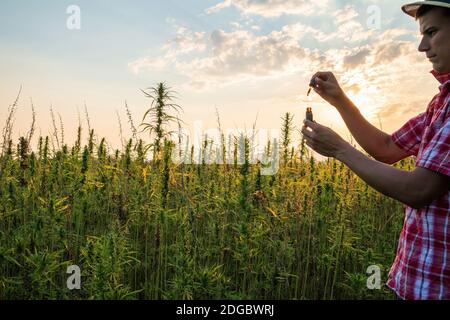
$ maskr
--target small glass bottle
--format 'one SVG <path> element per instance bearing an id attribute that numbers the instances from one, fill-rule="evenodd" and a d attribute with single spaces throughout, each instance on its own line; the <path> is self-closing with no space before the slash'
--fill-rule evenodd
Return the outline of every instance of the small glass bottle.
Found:
<path id="1" fill-rule="evenodd" d="M 314 121 L 313 118 L 312 108 L 310 107 L 308 107 L 306 113 L 306 119 L 312 122 Z"/>

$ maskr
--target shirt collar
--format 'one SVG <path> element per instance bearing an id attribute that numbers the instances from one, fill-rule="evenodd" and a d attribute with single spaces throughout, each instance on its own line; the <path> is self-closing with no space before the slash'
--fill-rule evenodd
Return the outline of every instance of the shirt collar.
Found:
<path id="1" fill-rule="evenodd" d="M 441 85 L 443 85 L 449 82 L 450 82 L 450 72 L 448 73 L 440 73 L 435 70 L 432 70 L 431 72 L 434 77 L 438 80 Z"/>

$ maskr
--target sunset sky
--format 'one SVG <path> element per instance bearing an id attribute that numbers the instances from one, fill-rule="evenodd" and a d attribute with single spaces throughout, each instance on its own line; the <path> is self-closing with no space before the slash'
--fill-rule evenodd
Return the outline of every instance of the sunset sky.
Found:
<path id="1" fill-rule="evenodd" d="M 37 111 L 38 134 L 46 135 L 51 133 L 50 105 L 63 118 L 66 141 L 70 144 L 74 141 L 79 115 L 85 126 L 84 103 L 88 106 L 91 123 L 100 138 L 106 136 L 113 147 L 120 144 L 117 110 L 120 115 L 125 135 L 130 136 L 124 105 L 126 100 L 137 124 L 150 103 L 140 91 L 163 81 L 179 94 L 177 102 L 185 109 L 181 116 L 188 127 L 201 120 L 205 129 L 216 127 L 216 108 L 220 112 L 223 128 L 251 128 L 257 117 L 257 127 L 263 129 L 280 128 L 281 118 L 286 112 L 294 113 L 296 125 L 300 128 L 307 105 L 313 107 L 316 121 L 333 128 L 347 139 L 349 134 L 337 112 L 314 94 L 309 98 L 305 97 L 310 77 L 318 70 L 335 72 L 344 89 L 370 121 L 378 126 L 381 121 L 384 131 L 391 133 L 410 118 L 425 110 L 428 102 L 438 91 L 438 83 L 429 72 L 431 67 L 424 54 L 417 51 L 420 37 L 418 23 L 399 9 L 405 1 L 391 0 L 368 1 L 308 0 L 129 0 L 41 1 L 1 0 L 0 8 L 0 127 L 4 126 L 8 107 L 14 100 L 21 85 L 23 89 L 15 122 L 15 137 L 26 133 L 31 123 L 30 97 Z M 80 7 L 81 29 L 71 30 L 66 26 L 71 15 L 66 12 L 70 4 Z"/>

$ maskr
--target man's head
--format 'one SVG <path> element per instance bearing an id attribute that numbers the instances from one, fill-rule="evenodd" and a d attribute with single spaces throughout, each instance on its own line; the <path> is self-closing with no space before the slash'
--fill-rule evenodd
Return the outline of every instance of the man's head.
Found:
<path id="1" fill-rule="evenodd" d="M 445 73 L 450 72 L 450 0 L 444 1 L 423 1 L 403 6 L 403 10 L 408 14 L 415 17 L 419 21 L 420 27 L 420 31 L 422 35 L 422 39 L 418 48 L 420 52 L 424 52 L 433 65 L 433 69 L 441 73 Z"/>
<path id="2" fill-rule="evenodd" d="M 419 21 L 420 27 L 420 31 L 422 35 L 422 39 L 418 48 L 420 52 L 424 52 L 433 65 L 433 69 L 441 73 L 450 72 L 450 9 L 448 9 L 437 7 L 433 7 L 429 8 L 421 7 L 416 16 Z"/>

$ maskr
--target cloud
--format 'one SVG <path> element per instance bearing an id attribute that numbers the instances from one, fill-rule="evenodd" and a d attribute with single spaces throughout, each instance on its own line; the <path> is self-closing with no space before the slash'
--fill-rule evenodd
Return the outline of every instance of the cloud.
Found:
<path id="1" fill-rule="evenodd" d="M 281 36 L 287 36 L 299 40 L 307 36 L 311 37 L 316 40 L 320 42 L 325 42 L 332 39 L 336 35 L 335 33 L 327 34 L 320 30 L 304 24 L 300 23 L 295 24 L 283 26 L 281 30 L 277 34 L 276 30 L 273 34 Z"/>
<path id="2" fill-rule="evenodd" d="M 352 20 L 348 20 L 341 24 L 338 24 L 337 32 L 332 36 L 334 37 L 342 39 L 346 42 L 359 42 L 364 41 L 368 39 L 375 33 L 375 29 L 368 29 L 362 26 L 358 21 Z"/>
<path id="3" fill-rule="evenodd" d="M 359 14 L 354 6 L 348 5 L 342 9 L 335 11 L 332 16 L 333 16 L 337 30 L 332 34 L 332 38 L 337 38 L 342 39 L 347 42 L 358 42 L 366 40 L 370 38 L 375 32 L 375 30 L 362 25 L 358 20 Z"/>
<path id="4" fill-rule="evenodd" d="M 245 30 L 237 30 L 229 32 L 222 30 L 216 30 L 209 36 L 206 52 L 210 54 L 204 57 L 200 57 L 187 61 L 180 61 L 176 63 L 177 70 L 182 74 L 192 78 L 192 86 L 198 89 L 203 86 L 216 85 L 223 85 L 253 79 L 284 76 L 301 72 L 307 74 L 317 69 L 328 69 L 335 66 L 335 56 L 332 52 L 322 53 L 318 50 L 302 47 L 299 42 L 304 33 L 305 27 L 320 37 L 324 36 L 321 32 L 300 24 L 295 24 L 281 28 L 266 35 L 257 35 Z"/>
<path id="5" fill-rule="evenodd" d="M 365 27 L 358 20 L 358 14 L 356 10 L 353 6 L 347 6 L 345 9 L 339 10 L 333 13 L 330 18 L 333 22 L 335 32 L 325 32 L 322 30 L 300 23 L 284 26 L 283 29 L 287 30 L 300 39 L 307 35 L 320 42 L 324 42 L 336 40 L 342 40 L 347 43 L 353 43 L 365 41 L 371 37 L 376 33 L 376 30 Z"/>
<path id="6" fill-rule="evenodd" d="M 399 57 L 409 61 L 416 61 L 417 57 L 414 53 L 414 44 L 407 41 L 399 41 L 394 38 L 407 33 L 402 30 L 388 31 L 392 37 L 387 37 L 385 32 L 372 37 L 371 45 L 357 46 L 352 49 L 330 49 L 322 52 L 317 49 L 303 47 L 299 41 L 308 33 L 319 41 L 333 40 L 336 33 L 328 34 L 303 24 L 296 24 L 288 25 L 264 35 L 256 35 L 248 30 L 241 30 L 225 31 L 221 29 L 215 30 L 209 35 L 203 32 L 195 32 L 186 28 L 177 27 L 177 35 L 163 46 L 163 55 L 159 57 L 150 57 L 138 59 L 130 64 L 132 71 L 136 73 L 148 70 L 160 70 L 166 68 L 173 68 L 178 73 L 190 79 L 190 86 L 195 89 L 205 88 L 211 86 L 220 86 L 247 80 L 271 77 L 281 77 L 289 74 L 302 73 L 306 74 L 319 70 L 331 69 L 343 74 L 344 85 L 357 94 L 362 89 L 357 83 L 363 75 L 367 84 L 376 85 L 379 77 L 385 72 L 385 68 L 375 71 L 378 66 L 387 66 L 393 63 Z M 356 16 L 351 12 L 341 23 L 347 23 Z M 187 56 L 185 54 L 194 51 L 199 54 Z"/>
<path id="7" fill-rule="evenodd" d="M 180 75 L 189 80 L 184 85 L 187 89 L 202 90 L 244 82 L 248 84 L 257 81 L 267 81 L 271 78 L 275 81 L 292 76 L 302 79 L 319 70 L 329 70 L 336 73 L 344 90 L 350 94 L 358 104 L 371 111 L 371 116 L 378 110 L 382 116 L 390 112 L 382 113 L 384 107 L 395 102 L 400 96 L 402 101 L 409 101 L 411 93 L 404 91 L 397 83 L 408 83 L 408 78 L 414 75 L 419 76 L 425 67 L 422 57 L 417 54 L 415 41 L 399 40 L 411 36 L 413 31 L 401 29 L 393 29 L 382 32 L 378 30 L 367 30 L 359 21 L 358 13 L 354 7 L 348 5 L 344 10 L 336 11 L 333 15 L 335 28 L 333 32 L 327 32 L 302 23 L 286 25 L 267 34 L 255 34 L 251 28 L 238 23 L 233 23 L 231 30 L 218 29 L 209 33 L 192 31 L 188 28 L 178 26 L 172 21 L 177 34 L 161 48 L 163 52 L 162 56 L 142 58 L 130 63 L 130 68 L 135 72 L 164 69 Z M 304 45 L 309 41 L 301 41 L 306 37 L 315 39 L 331 49 L 318 50 L 315 46 L 309 47 Z M 411 69 L 411 65 L 420 65 L 420 68 Z M 412 99 L 419 100 L 414 91 Z M 341 44 L 335 42 L 339 39 L 345 42 Z M 264 0 L 260 3 L 270 3 Z"/>
<path id="8" fill-rule="evenodd" d="M 225 8 L 229 7 L 232 5 L 232 1 L 230 0 L 226 0 L 214 6 L 207 9 L 206 10 L 205 12 L 208 14 L 210 14 L 218 12 Z"/>
<path id="9" fill-rule="evenodd" d="M 345 56 L 344 59 L 343 64 L 344 62 L 344 67 L 348 69 L 353 68 L 360 65 L 365 63 L 367 58 L 370 54 L 370 50 L 367 48 L 363 48 L 356 53 L 348 56 Z"/>
<path id="10" fill-rule="evenodd" d="M 354 6 L 348 5 L 342 9 L 338 10 L 333 13 L 334 18 L 335 18 L 337 23 L 340 24 L 353 20 L 359 16 L 359 15 Z"/>
<path id="11" fill-rule="evenodd" d="M 356 45 L 368 39 L 375 40 L 376 30 L 365 28 L 358 20 L 358 13 L 354 6 L 348 6 L 331 14 L 335 25 L 335 32 L 328 32 L 300 23 L 286 25 L 265 35 L 255 35 L 251 26 L 246 27 L 236 22 L 232 23 L 232 31 L 227 32 L 221 29 L 216 30 L 210 33 L 193 31 L 186 27 L 177 25 L 176 21 L 169 18 L 167 22 L 176 29 L 176 36 L 163 44 L 163 56 L 141 58 L 130 63 L 130 67 L 135 74 L 145 70 L 161 70 L 165 68 L 172 68 L 191 79 L 195 88 L 214 83 L 223 84 L 258 77 L 277 76 L 318 67 L 322 69 L 329 66 L 343 65 L 343 69 L 351 69 L 368 62 L 377 64 L 384 63 L 409 52 L 410 48 L 404 43 L 398 42 L 394 45 L 381 41 L 382 37 L 377 38 L 375 45 L 360 47 Z M 244 8 L 270 8 L 272 13 L 295 6 L 310 5 L 307 1 L 249 0 L 232 0 L 221 2 L 208 12 L 220 10 L 227 6 L 238 5 Z M 300 41 L 307 36 L 321 43 L 334 42 L 339 39 L 352 46 L 357 46 L 352 49 L 329 50 L 326 54 L 316 49 L 301 46 Z M 393 41 L 408 32 L 394 28 L 381 35 Z M 187 57 L 188 53 L 195 53 L 195 56 Z"/>
<path id="12" fill-rule="evenodd" d="M 237 8 L 245 14 L 250 14 L 259 15 L 265 17 L 277 17 L 284 14 L 293 15 L 307 15 L 316 14 L 320 12 L 324 12 L 329 3 L 329 0 L 316 1 L 300 0 L 292 0 L 288 1 L 284 0 L 225 0 L 212 7 L 208 8 L 205 12 L 208 14 L 215 13 L 228 7 L 233 6 Z"/>
<path id="13" fill-rule="evenodd" d="M 397 41 L 395 44 L 391 42 L 385 42 L 378 45 L 375 50 L 375 57 L 374 63 L 375 65 L 384 64 L 388 63 L 400 57 L 407 57 L 411 53 L 416 52 L 415 48 L 411 44 L 411 42 L 404 41 L 402 42 Z"/>
<path id="14" fill-rule="evenodd" d="M 192 87 L 198 89 L 212 85 L 222 85 L 262 77 L 279 76 L 326 65 L 326 60 L 319 51 L 301 47 L 298 40 L 303 37 L 306 29 L 320 38 L 325 36 L 321 31 L 299 24 L 284 27 L 268 34 L 258 36 L 249 31 L 241 29 L 227 32 L 221 29 L 215 30 L 208 36 L 202 32 L 194 32 L 186 28 L 177 27 L 177 35 L 171 40 L 166 42 L 162 48 L 163 54 L 158 57 L 148 57 L 137 59 L 129 64 L 132 71 L 138 73 L 143 71 L 158 70 L 173 68 L 180 74 L 190 78 Z M 199 54 L 187 56 L 186 54 L 194 51 Z"/>
<path id="15" fill-rule="evenodd" d="M 180 56 L 193 52 L 203 52 L 206 48 L 206 32 L 195 32 L 185 27 L 176 25 L 173 20 L 167 21 L 170 23 L 177 29 L 175 38 L 168 41 L 164 44 L 162 48 L 164 55 L 160 57 L 144 57 L 131 62 L 128 65 L 134 74 L 138 74 L 144 71 L 160 71 L 174 64 Z"/>
<path id="16" fill-rule="evenodd" d="M 203 83 L 214 83 L 219 84 L 235 82 L 254 77 L 273 76 L 293 72 L 301 66 L 305 67 L 315 58 L 319 58 L 319 55 L 307 49 L 301 48 L 295 40 L 283 32 L 274 32 L 266 36 L 256 36 L 247 31 L 240 31 L 226 32 L 222 30 L 216 30 L 211 35 L 209 41 L 209 45 L 212 55 L 204 58 L 198 58 L 188 62 L 179 62 L 178 67 L 183 73 L 191 75 L 195 79 L 203 79 Z"/>
<path id="17" fill-rule="evenodd" d="M 359 84 L 355 83 L 354 84 L 348 85 L 344 87 L 345 92 L 346 91 L 350 91 L 356 94 L 358 94 L 361 90 L 361 88 Z"/>
<path id="18" fill-rule="evenodd" d="M 397 118 L 403 115 L 416 115 L 420 113 L 425 111 L 427 106 L 429 102 L 427 99 L 420 99 L 418 100 L 414 100 L 406 102 L 407 101 L 403 101 L 392 103 L 388 103 L 384 105 L 381 109 L 378 114 L 382 118 Z"/>
<path id="19" fill-rule="evenodd" d="M 169 56 L 176 56 L 176 55 L 189 53 L 193 51 L 204 51 L 206 47 L 204 39 L 205 40 L 206 32 L 194 32 L 185 27 L 178 27 L 177 34 L 175 38 L 168 41 L 166 43 L 162 48 L 167 51 Z"/>
<path id="20" fill-rule="evenodd" d="M 415 62 L 420 62 L 421 60 L 417 54 L 416 45 L 414 42 L 396 39 L 400 36 L 408 34 L 410 31 L 399 29 L 392 29 L 384 32 L 373 38 L 370 44 L 355 47 L 354 49 L 348 50 L 343 59 L 343 67 L 346 69 L 352 69 L 359 66 L 370 67 L 375 67 L 379 65 L 387 65 L 393 63 L 396 59 L 401 58 L 406 61 Z"/>

